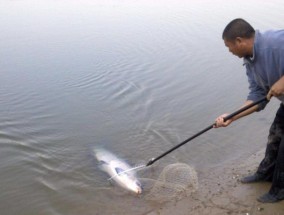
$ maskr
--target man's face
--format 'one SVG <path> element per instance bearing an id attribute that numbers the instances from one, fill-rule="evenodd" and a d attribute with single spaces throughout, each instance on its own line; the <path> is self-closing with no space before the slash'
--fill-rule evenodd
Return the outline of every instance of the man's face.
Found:
<path id="1" fill-rule="evenodd" d="M 241 58 L 246 56 L 244 52 L 242 41 L 241 41 L 237 39 L 233 41 L 231 41 L 224 39 L 225 46 L 228 47 L 229 51 L 234 55 L 239 56 L 237 57 Z"/>

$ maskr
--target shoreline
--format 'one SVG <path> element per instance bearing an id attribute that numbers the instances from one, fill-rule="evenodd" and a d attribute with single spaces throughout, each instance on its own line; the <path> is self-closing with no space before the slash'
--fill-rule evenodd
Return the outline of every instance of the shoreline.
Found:
<path id="1" fill-rule="evenodd" d="M 267 182 L 248 184 L 243 184 L 238 180 L 242 177 L 251 174 L 257 169 L 258 165 L 264 156 L 265 149 L 262 149 L 246 159 L 240 158 L 236 160 L 228 162 L 225 166 L 219 166 L 198 172 L 199 180 L 199 186 L 198 190 L 187 197 L 177 202 L 168 202 L 158 209 L 154 210 L 146 215 L 208 215 L 221 215 L 225 214 L 236 215 L 279 215 L 284 214 L 284 200 L 276 203 L 268 203 L 264 204 L 257 201 L 257 197 L 261 196 L 269 190 L 271 183 Z"/>

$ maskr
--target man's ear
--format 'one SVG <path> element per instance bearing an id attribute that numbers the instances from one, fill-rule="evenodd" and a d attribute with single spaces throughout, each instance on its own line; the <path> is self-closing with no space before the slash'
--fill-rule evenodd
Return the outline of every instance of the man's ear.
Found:
<path id="1" fill-rule="evenodd" d="M 243 38 L 239 37 L 236 37 L 235 42 L 235 43 L 239 45 L 243 42 Z"/>

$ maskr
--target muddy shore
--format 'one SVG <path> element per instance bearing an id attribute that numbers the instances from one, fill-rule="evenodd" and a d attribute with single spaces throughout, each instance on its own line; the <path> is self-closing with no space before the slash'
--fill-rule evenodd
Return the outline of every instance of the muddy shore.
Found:
<path id="1" fill-rule="evenodd" d="M 284 214 L 284 201 L 272 204 L 270 203 L 264 204 L 257 201 L 257 197 L 265 193 L 269 190 L 271 184 L 267 182 L 251 184 L 243 184 L 240 182 L 240 178 L 255 171 L 259 163 L 262 159 L 264 155 L 264 149 L 263 149 L 247 158 L 243 158 L 241 157 L 237 160 L 232 161 L 223 166 L 213 168 L 198 173 L 199 177 L 199 189 L 190 196 L 183 199 L 177 202 L 170 202 L 157 209 L 154 210 L 146 215 L 224 215 L 228 214 L 233 215 L 280 215 Z"/>

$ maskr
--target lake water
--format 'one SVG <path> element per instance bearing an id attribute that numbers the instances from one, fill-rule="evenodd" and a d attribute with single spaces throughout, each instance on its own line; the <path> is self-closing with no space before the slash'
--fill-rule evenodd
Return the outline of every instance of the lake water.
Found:
<path id="1" fill-rule="evenodd" d="M 0 210 L 2 215 L 47 215 L 54 214 L 59 215 L 144 214 L 158 206 L 145 200 L 143 195 L 137 197 L 109 184 L 107 177 L 97 166 L 92 151 L 94 147 L 103 147 L 124 159 L 131 165 L 135 165 L 147 162 L 150 158 L 155 157 L 213 123 L 216 117 L 225 112 L 235 111 L 246 99 L 248 88 L 245 72 L 241 60 L 229 53 L 221 38 L 222 32 L 226 24 L 234 18 L 242 17 L 247 20 L 257 29 L 263 30 L 283 28 L 284 12 L 284 2 L 280 0 L 264 1 L 251 0 L 241 1 L 226 0 L 150 1 L 143 0 L 73 1 L 62 0 L 36 1 L 20 0 L 14 1 L 2 0 L 0 4 L 0 144 Z M 151 170 L 141 171 L 138 176 L 149 177 L 157 174 L 167 164 L 178 162 L 186 163 L 194 167 L 198 172 L 208 168 L 225 164 L 230 160 L 246 157 L 265 146 L 269 127 L 279 103 L 275 98 L 264 111 L 241 120 L 224 129 L 214 129 L 183 146 L 157 162 Z"/>

